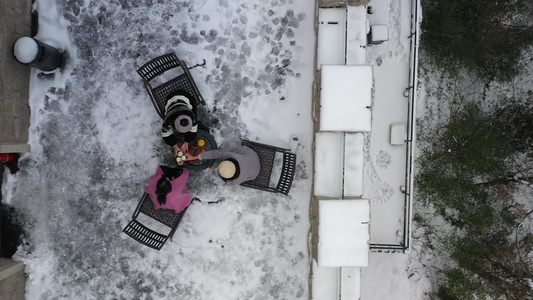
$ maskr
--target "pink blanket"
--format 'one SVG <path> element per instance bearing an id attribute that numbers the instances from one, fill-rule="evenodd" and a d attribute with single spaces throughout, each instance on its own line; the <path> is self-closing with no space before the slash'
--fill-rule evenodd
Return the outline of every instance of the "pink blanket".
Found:
<path id="1" fill-rule="evenodd" d="M 157 181 L 163 176 L 163 172 L 159 166 L 158 167 L 156 174 L 150 177 L 148 185 L 144 189 L 149 195 L 151 199 L 154 204 L 155 209 L 172 209 L 178 213 L 184 210 L 191 202 L 191 198 L 186 184 L 189 176 L 189 170 L 184 167 L 182 175 L 175 179 L 171 182 L 172 186 L 172 191 L 167 195 L 167 199 L 165 205 L 160 205 L 157 199 L 156 191 Z"/>

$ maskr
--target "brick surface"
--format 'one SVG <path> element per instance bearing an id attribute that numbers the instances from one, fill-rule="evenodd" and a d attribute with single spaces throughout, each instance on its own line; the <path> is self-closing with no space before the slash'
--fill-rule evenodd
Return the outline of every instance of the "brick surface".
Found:
<path id="1" fill-rule="evenodd" d="M 16 284 L 15 286 L 16 290 L 24 290 L 25 288 L 25 273 L 23 272 L 19 272 L 16 277 Z"/>
<path id="2" fill-rule="evenodd" d="M 21 92 L 27 92 L 29 97 L 29 88 L 30 76 L 30 72 L 26 66 L 19 64 L 18 63 L 18 68 L 17 72 L 19 73 L 21 85 Z M 29 98 L 27 97 L 23 97 L 23 100 L 25 104 L 29 104 Z"/>
<path id="3" fill-rule="evenodd" d="M 3 99 L 0 99 L 0 124 L 5 124 L 5 122 L 4 103 Z M 3 128 L 0 128 L 0 141 L 6 140 L 5 139 L 5 132 Z M 4 153 L 2 152 L 0 151 L 0 153 Z M 0 127 L 2 127 L 1 125 Z"/>
<path id="4" fill-rule="evenodd" d="M 12 51 L 12 46 L 17 39 L 23 36 L 31 36 L 31 14 L 32 0 L 0 0 L 0 123 L 0 153 L 11 152 L 26 152 L 30 150 L 28 143 L 29 130 L 30 110 L 28 105 L 29 95 L 29 91 L 30 67 L 18 63 L 13 56 Z"/>
<path id="5" fill-rule="evenodd" d="M 2 126 L 5 131 L 5 138 L 4 143 L 14 143 L 14 134 L 13 129 L 14 131 L 14 125 L 12 113 L 13 109 L 13 99 L 4 99 L 4 112 L 8 118 L 6 118 L 6 122 Z"/>
<path id="6" fill-rule="evenodd" d="M 0 95 L 3 95 L 4 87 L 3 79 L 4 75 L 4 70 L 2 69 L 0 69 Z M 3 57 L 0 57 L 0 66 L 2 66 L 4 65 L 4 61 Z M 2 97 L 1 97 L 2 99 L 4 98 Z"/>
<path id="7" fill-rule="evenodd" d="M 14 78 L 13 74 L 9 71 L 10 64 L 8 59 L 6 59 L 4 73 L 6 76 L 3 77 L 3 81 L 4 97 L 2 98 L 12 98 L 13 89 L 14 83 Z"/>
<path id="8" fill-rule="evenodd" d="M 20 118 L 15 117 L 14 119 L 13 117 L 13 141 L 16 142 L 20 141 L 22 136 L 22 123 Z M 15 104 L 14 106 L 16 106 Z"/>
<path id="9" fill-rule="evenodd" d="M 6 15 L 4 13 L 6 8 L 6 4 L 7 0 L 5 1 L 0 1 L 0 15 L 2 16 Z M 2 22 L 2 19 L 4 18 L 0 19 L 0 22 Z"/>
<path id="10" fill-rule="evenodd" d="M 30 151 L 31 148 L 29 144 L 0 144 L 0 153 L 19 153 L 30 152 Z"/>
<path id="11" fill-rule="evenodd" d="M 25 276 L 24 265 L 20 262 L 15 262 L 10 259 L 0 258 L 0 299 L 25 300 Z"/>
<path id="12" fill-rule="evenodd" d="M 22 117 L 22 105 L 20 104 L 23 104 L 21 98 L 22 96 L 20 91 L 14 91 L 13 94 L 13 110 L 12 112 L 13 118 L 18 118 Z"/>
<path id="13" fill-rule="evenodd" d="M 5 14 L 3 13 L 0 13 L 0 41 L 4 41 L 5 39 L 5 29 L 4 31 L 5 26 L 4 25 L 6 21 L 5 18 Z M 4 43 L 0 44 L 0 49 L 2 49 L 2 54 L 3 52 L 3 51 Z M 3 12 L 3 10 L 1 7 L 0 10 Z M 0 2 L 2 2 L 1 0 Z"/>
<path id="14" fill-rule="evenodd" d="M 27 141 L 29 137 L 29 133 L 30 119 L 29 117 L 31 112 L 30 109 L 28 102 L 26 101 L 22 107 L 22 115 L 21 119 L 23 123 L 24 129 L 22 133 L 23 134 L 22 137 L 23 141 Z M 22 152 L 26 152 L 28 151 L 24 151 Z M 28 99 L 27 96 L 26 99 Z"/>

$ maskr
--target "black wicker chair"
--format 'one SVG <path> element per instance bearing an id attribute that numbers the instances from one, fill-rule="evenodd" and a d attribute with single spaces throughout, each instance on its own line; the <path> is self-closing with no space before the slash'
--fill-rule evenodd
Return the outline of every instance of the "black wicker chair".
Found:
<path id="1" fill-rule="evenodd" d="M 159 250 L 163 247 L 167 240 L 172 238 L 188 207 L 179 213 L 177 213 L 173 210 L 169 209 L 155 209 L 152 201 L 147 193 L 144 193 L 140 200 L 138 205 L 133 214 L 132 219 L 123 230 L 123 232 L 130 236 L 130 237 L 143 244 L 154 249 Z M 142 213 L 163 224 L 170 228 L 170 231 L 167 235 L 153 230 L 147 227 L 137 220 L 140 213 Z M 197 198 L 191 200 L 191 204 L 196 199 Z"/>
<path id="2" fill-rule="evenodd" d="M 241 184 L 243 186 L 262 190 L 275 193 L 280 193 L 288 195 L 290 189 L 294 178 L 296 162 L 296 154 L 287 149 L 277 147 L 250 141 L 244 140 L 241 145 L 249 147 L 257 153 L 260 159 L 261 171 L 257 178 L 251 181 L 247 181 Z M 275 187 L 270 184 L 275 157 L 278 152 L 283 154 L 283 163 L 280 177 Z"/>
<path id="3" fill-rule="evenodd" d="M 175 53 L 169 53 L 150 60 L 136 71 L 141 77 L 145 87 L 159 116 L 164 120 L 164 108 L 166 104 L 168 95 L 173 92 L 180 89 L 184 90 L 190 93 L 200 104 L 205 105 L 205 101 L 191 75 L 189 70 L 197 66 L 205 65 L 205 59 L 203 64 L 198 64 L 189 68 L 186 63 L 179 59 Z M 179 75 L 165 82 L 159 84 L 155 82 L 155 79 L 166 72 L 171 70 Z"/>
<path id="4" fill-rule="evenodd" d="M 199 104 L 205 105 L 205 100 L 199 91 L 189 70 L 195 67 L 205 65 L 205 61 L 192 67 L 188 67 L 184 61 L 180 60 L 176 54 L 172 52 L 155 58 L 146 63 L 137 70 L 143 81 L 145 87 L 155 108 L 158 115 L 163 119 L 165 118 L 165 106 L 167 102 L 167 96 L 177 90 L 185 90 L 193 96 Z M 205 139 L 208 143 L 206 150 L 217 149 L 216 142 L 206 126 L 202 122 L 198 121 L 199 126 L 198 135 L 198 139 Z M 202 170 L 207 168 L 212 165 L 212 161 L 198 161 L 187 163 L 183 166 L 191 170 Z M 173 78 L 167 81 L 163 81 L 169 77 Z"/>

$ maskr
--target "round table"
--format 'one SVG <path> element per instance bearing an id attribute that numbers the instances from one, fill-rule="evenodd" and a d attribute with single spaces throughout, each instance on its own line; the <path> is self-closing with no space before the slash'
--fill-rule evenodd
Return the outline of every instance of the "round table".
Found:
<path id="1" fill-rule="evenodd" d="M 196 136 L 195 140 L 189 143 L 189 149 L 187 152 L 195 156 L 203 152 L 217 149 L 217 145 L 215 140 L 213 136 L 209 132 L 205 130 L 199 129 Z M 183 167 L 184 167 L 190 170 L 203 170 L 209 168 L 214 162 L 214 160 L 196 160 L 192 161 L 188 161 L 184 162 Z M 199 146 L 197 142 L 204 140 L 204 146 Z"/>

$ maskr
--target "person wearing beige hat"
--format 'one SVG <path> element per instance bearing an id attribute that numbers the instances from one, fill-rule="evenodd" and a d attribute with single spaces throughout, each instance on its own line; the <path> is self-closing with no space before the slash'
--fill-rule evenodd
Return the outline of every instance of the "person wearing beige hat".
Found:
<path id="1" fill-rule="evenodd" d="M 198 159 L 202 160 L 211 159 L 216 160 L 212 167 L 217 168 L 219 176 L 228 184 L 237 185 L 247 181 L 255 179 L 260 174 L 260 163 L 258 155 L 251 148 L 244 146 L 238 146 L 228 151 L 220 150 L 213 150 L 204 152 L 197 156 L 188 155 L 187 160 L 194 160 Z"/>

